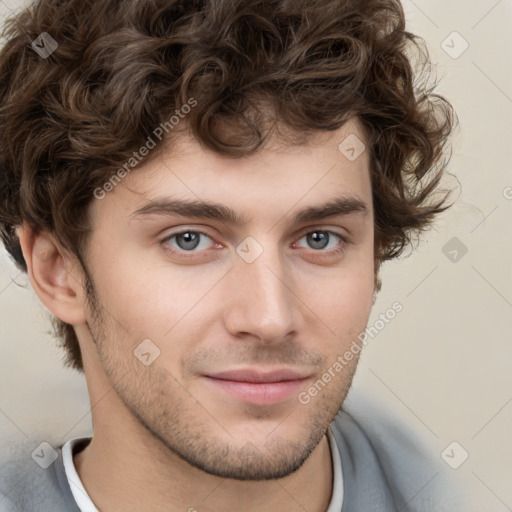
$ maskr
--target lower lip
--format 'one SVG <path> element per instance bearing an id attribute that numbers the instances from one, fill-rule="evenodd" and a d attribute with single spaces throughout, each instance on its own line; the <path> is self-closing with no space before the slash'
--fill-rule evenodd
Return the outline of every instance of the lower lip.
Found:
<path id="1" fill-rule="evenodd" d="M 222 390 L 228 394 L 236 397 L 245 402 L 260 405 L 265 405 L 279 403 L 298 393 L 308 379 L 292 380 L 286 381 L 258 383 L 234 381 L 213 378 L 205 376 L 205 380 L 216 388 Z"/>

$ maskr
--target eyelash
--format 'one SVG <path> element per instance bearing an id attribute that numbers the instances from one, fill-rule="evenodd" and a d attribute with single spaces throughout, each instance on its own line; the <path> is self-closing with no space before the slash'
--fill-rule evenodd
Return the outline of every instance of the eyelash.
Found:
<path id="1" fill-rule="evenodd" d="M 341 254 L 351 242 L 346 237 L 335 231 L 324 229 L 313 229 L 315 230 L 308 231 L 302 234 L 298 239 L 299 240 L 312 233 L 327 233 L 330 235 L 334 235 L 340 239 L 340 241 L 336 248 L 326 251 L 321 249 L 317 250 L 312 249 L 315 259 L 329 258 Z M 165 251 L 174 254 L 178 253 L 185 258 L 192 259 L 196 258 L 195 254 L 203 251 L 196 251 L 196 252 L 172 249 L 165 243 L 176 237 L 188 233 L 192 233 L 202 235 L 206 237 L 211 238 L 209 234 L 199 229 L 186 229 L 178 232 L 172 233 L 164 238 L 161 242 L 163 245 Z"/>

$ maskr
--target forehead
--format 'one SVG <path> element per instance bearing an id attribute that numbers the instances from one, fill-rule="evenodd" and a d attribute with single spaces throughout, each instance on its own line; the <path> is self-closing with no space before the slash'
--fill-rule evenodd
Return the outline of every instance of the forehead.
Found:
<path id="1" fill-rule="evenodd" d="M 93 205 L 94 215 L 109 214 L 115 212 L 127 218 L 153 200 L 169 198 L 230 205 L 230 209 L 240 212 L 240 218 L 251 219 L 255 217 L 272 219 L 277 214 L 334 200 L 342 196 L 351 197 L 366 204 L 371 214 L 371 185 L 369 173 L 369 154 L 364 131 L 358 120 L 352 119 L 336 131 L 315 133 L 301 144 L 292 145 L 273 139 L 256 153 L 238 159 L 219 154 L 206 148 L 191 136 L 183 134 L 160 150 L 158 156 L 147 163 L 141 162 L 102 200 Z"/>

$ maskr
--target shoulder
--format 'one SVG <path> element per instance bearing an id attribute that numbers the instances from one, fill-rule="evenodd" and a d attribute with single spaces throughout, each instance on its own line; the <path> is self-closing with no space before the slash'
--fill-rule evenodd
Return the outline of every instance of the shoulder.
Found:
<path id="1" fill-rule="evenodd" d="M 469 510 L 460 482 L 453 477 L 453 470 L 446 465 L 435 449 L 394 411 L 387 410 L 375 401 L 361 394 L 356 397 L 352 394 L 338 413 L 331 425 L 332 432 L 337 442 L 342 462 L 343 476 L 348 500 L 352 492 L 354 501 L 360 499 L 358 493 L 368 493 L 369 485 L 376 505 L 364 503 L 369 510 L 388 510 L 400 510 L 404 512 L 425 512 L 435 510 L 439 512 L 465 512 Z"/>
<path id="2" fill-rule="evenodd" d="M 78 511 L 68 484 L 63 465 L 61 445 L 42 441 L 27 440 L 22 442 L 5 444 L 1 447 L 0 452 L 2 463 L 0 467 L 0 512 L 49 512 L 73 512 Z"/>

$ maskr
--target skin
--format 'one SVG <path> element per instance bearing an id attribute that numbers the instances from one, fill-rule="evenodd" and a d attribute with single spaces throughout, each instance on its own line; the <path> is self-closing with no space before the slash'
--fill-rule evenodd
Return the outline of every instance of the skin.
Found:
<path id="1" fill-rule="evenodd" d="M 308 390 L 365 329 L 371 311 L 374 288 L 374 226 L 368 151 L 352 162 L 342 155 L 337 146 L 350 132 L 365 140 L 360 124 L 354 119 L 335 132 L 317 134 L 297 147 L 274 141 L 252 156 L 233 160 L 205 149 L 185 134 L 178 145 L 148 163 L 139 166 L 101 200 L 93 200 L 90 210 L 92 229 L 86 256 L 92 297 L 85 294 L 86 275 L 74 256 L 63 249 L 50 233 L 36 233 L 25 225 L 18 231 L 33 288 L 47 308 L 60 319 L 75 326 L 81 349 L 92 411 L 94 440 L 73 459 L 88 494 L 101 512 L 156 511 L 326 511 L 332 492 L 332 464 L 326 432 L 347 394 L 359 359 L 356 355 L 306 406 L 298 401 L 298 392 Z M 252 367 L 264 371 L 279 367 L 293 368 L 310 376 L 296 393 L 279 404 L 253 405 L 209 385 L 202 373 Z M 130 214 L 157 196 L 221 203 L 247 218 L 248 222 L 236 227 L 217 220 L 158 215 L 135 218 Z M 355 213 L 294 225 L 293 214 L 307 206 L 322 205 L 343 194 L 356 197 L 368 205 L 367 214 Z M 264 251 L 254 262 L 246 263 L 235 250 L 248 235 L 254 238 Z M 147 338 L 161 351 L 150 365 L 143 365 L 133 351 Z M 198 247 L 187 251 L 183 238 L 170 236 L 186 229 L 206 231 Z M 307 233 L 333 231 L 326 248 L 318 248 Z M 332 252 L 344 242 L 335 233 L 350 240 L 338 255 Z"/>

